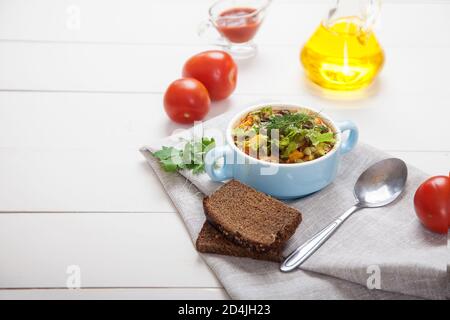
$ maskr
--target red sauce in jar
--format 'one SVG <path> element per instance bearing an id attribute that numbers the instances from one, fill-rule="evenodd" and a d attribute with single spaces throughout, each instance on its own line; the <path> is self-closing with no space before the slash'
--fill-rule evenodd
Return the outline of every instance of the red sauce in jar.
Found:
<path id="1" fill-rule="evenodd" d="M 216 21 L 217 27 L 220 32 L 230 41 L 236 43 L 244 43 L 249 41 L 253 38 L 257 31 L 259 27 L 261 22 L 257 15 L 250 15 L 258 9 L 253 8 L 241 7 L 236 7 L 223 11 L 219 16 Z"/>

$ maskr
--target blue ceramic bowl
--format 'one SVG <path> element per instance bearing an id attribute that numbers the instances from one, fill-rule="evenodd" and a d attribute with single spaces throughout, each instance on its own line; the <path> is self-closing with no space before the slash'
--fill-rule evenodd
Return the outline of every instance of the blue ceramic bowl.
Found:
<path id="1" fill-rule="evenodd" d="M 320 116 L 333 130 L 336 134 L 336 142 L 332 150 L 322 157 L 308 162 L 291 164 L 268 162 L 251 157 L 235 146 L 232 136 L 232 130 L 249 112 L 259 109 L 270 104 L 255 105 L 239 113 L 229 122 L 226 132 L 226 145 L 218 146 L 208 152 L 205 158 L 205 169 L 210 178 L 215 181 L 222 181 L 230 179 L 235 179 L 265 193 L 280 199 L 291 199 L 301 197 L 318 191 L 330 184 L 336 176 L 341 156 L 354 148 L 358 139 L 358 128 L 350 121 L 335 122 L 320 111 Z M 303 107 L 297 105 L 276 103 L 269 105 L 276 109 L 294 109 L 309 112 L 318 112 L 312 109 Z M 342 141 L 342 135 L 343 131 L 349 131 L 348 138 Z M 216 162 L 223 157 L 223 166 L 218 166 Z"/>

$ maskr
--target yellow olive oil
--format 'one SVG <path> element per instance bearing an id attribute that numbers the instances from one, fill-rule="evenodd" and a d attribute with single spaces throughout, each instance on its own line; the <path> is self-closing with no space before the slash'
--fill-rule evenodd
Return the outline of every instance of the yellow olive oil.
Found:
<path id="1" fill-rule="evenodd" d="M 356 17 L 348 17 L 340 19 L 329 25 L 321 24 L 302 49 L 301 54 L 301 61 L 306 71 L 307 76 L 314 82 L 322 87 L 335 90 L 352 90 L 362 88 L 370 84 L 382 67 L 384 60 L 384 54 L 373 32 L 363 30 L 362 25 L 362 21 Z"/>

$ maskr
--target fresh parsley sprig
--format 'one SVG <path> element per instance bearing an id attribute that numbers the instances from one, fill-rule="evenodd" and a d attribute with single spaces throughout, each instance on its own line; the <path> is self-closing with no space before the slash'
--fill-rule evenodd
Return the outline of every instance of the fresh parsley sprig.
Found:
<path id="1" fill-rule="evenodd" d="M 203 139 L 187 141 L 182 150 L 172 147 L 163 146 L 161 150 L 154 152 L 153 155 L 158 158 L 163 169 L 167 172 L 173 172 L 184 169 L 191 170 L 195 174 L 204 172 L 204 155 L 215 146 L 215 142 L 213 138 L 203 137 L 201 138 Z"/>

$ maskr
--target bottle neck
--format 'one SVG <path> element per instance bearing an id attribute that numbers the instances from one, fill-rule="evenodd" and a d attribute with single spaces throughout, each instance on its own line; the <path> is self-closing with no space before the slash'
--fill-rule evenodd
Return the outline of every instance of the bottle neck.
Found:
<path id="1" fill-rule="evenodd" d="M 343 19 L 347 19 L 351 18 L 354 22 L 359 21 L 360 27 L 366 30 L 366 31 L 371 30 L 378 16 L 380 10 L 381 4 L 381 0 L 336 0 L 335 4 L 329 11 L 324 23 L 326 26 L 330 26 L 338 21 Z"/>

